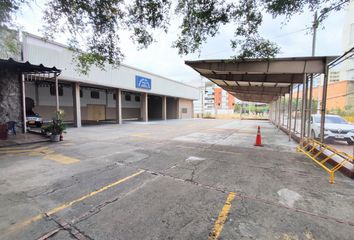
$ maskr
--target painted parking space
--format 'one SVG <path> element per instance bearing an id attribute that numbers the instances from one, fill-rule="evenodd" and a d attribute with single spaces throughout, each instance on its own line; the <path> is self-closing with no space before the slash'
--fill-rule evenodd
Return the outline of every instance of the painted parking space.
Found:
<path id="1" fill-rule="evenodd" d="M 6 229 L 2 231 L 2 234 L 7 235 L 9 235 L 15 231 L 19 231 L 23 228 L 27 226 L 44 218 L 49 217 L 74 205 L 85 200 L 86 199 L 94 196 L 109 189 L 125 182 L 129 180 L 134 177 L 138 176 L 144 172 L 144 170 L 141 170 L 124 178 L 118 180 L 114 182 L 102 187 L 95 191 L 89 193 L 76 199 L 69 201 L 58 206 L 43 213 L 41 213 L 26 220 L 13 225 L 9 228 Z"/>
<path id="2" fill-rule="evenodd" d="M 29 146 L 27 147 L 15 147 L 1 148 L 0 150 L 0 154 L 13 155 L 18 155 L 35 157 L 39 157 L 44 160 L 48 160 L 56 162 L 62 164 L 71 164 L 80 162 L 80 160 L 76 158 L 57 153 L 55 150 L 49 147 L 33 147 Z"/>
<path id="3" fill-rule="evenodd" d="M 23 150 L 1 155 L 0 167 L 0 220 L 0 229 L 7 229 L 27 221 L 27 225 L 16 230 L 14 235 L 5 239 L 27 239 L 31 236 L 58 239 L 75 238 L 80 235 L 90 239 L 268 239 L 323 239 L 325 235 L 333 239 L 350 239 L 348 233 L 354 229 L 354 209 L 353 181 L 339 174 L 335 186 L 329 184 L 321 169 L 293 150 L 293 143 L 287 141 L 287 137 L 266 122 L 217 120 L 207 121 L 190 120 L 178 122 L 174 121 L 151 125 L 123 125 L 116 129 L 112 126 L 90 127 L 88 132 L 83 129 L 69 129 L 64 142 L 57 145 L 48 145 L 5 150 Z M 61 164 L 61 168 L 53 168 L 52 160 L 43 158 L 56 154 L 80 159 L 80 164 Z M 257 125 L 261 126 L 265 148 L 253 147 Z M 121 182 L 125 178 L 134 174 L 138 175 Z M 12 164 L 10 158 L 17 159 Z M 244 139 L 245 133 L 250 135 Z"/>

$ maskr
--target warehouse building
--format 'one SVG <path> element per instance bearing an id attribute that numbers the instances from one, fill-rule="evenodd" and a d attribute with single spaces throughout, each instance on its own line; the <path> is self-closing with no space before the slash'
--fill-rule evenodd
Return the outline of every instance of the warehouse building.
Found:
<path id="1" fill-rule="evenodd" d="M 45 76 L 25 75 L 25 94 L 27 110 L 41 116 L 44 120 L 50 120 L 58 107 L 65 111 L 65 121 L 70 122 L 79 127 L 83 124 L 88 124 L 105 122 L 120 123 L 131 120 L 145 121 L 189 118 L 193 118 L 193 100 L 198 99 L 198 89 L 180 82 L 122 64 L 117 68 L 107 64 L 103 70 L 93 66 L 87 75 L 83 75 L 78 72 L 74 60 L 74 53 L 62 44 L 44 40 L 37 36 L 24 32 L 22 42 L 22 48 L 23 60 L 37 65 L 54 66 L 62 71 L 57 78 L 57 87 L 53 79 L 46 79 Z M 58 94 L 55 93 L 58 87 Z"/>

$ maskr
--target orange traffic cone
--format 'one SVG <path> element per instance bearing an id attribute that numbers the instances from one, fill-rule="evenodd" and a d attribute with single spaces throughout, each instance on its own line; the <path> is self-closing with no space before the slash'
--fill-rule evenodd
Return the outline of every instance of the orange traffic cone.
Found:
<path id="1" fill-rule="evenodd" d="M 258 146 L 262 147 L 263 146 L 262 143 L 261 137 L 260 126 L 258 126 L 258 129 L 256 138 L 256 142 L 254 146 Z"/>

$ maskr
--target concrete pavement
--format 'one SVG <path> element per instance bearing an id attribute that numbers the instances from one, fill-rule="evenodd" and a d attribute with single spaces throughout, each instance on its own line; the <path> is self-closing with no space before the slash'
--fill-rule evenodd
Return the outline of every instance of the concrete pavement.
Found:
<path id="1" fill-rule="evenodd" d="M 337 172 L 335 185 L 328 184 L 328 175 L 303 155 L 295 152 L 295 143 L 288 141 L 288 137 L 266 121 L 226 120 L 193 120 L 160 121 L 149 124 L 134 124 L 91 126 L 78 129 L 69 129 L 64 141 L 57 144 L 43 143 L 22 147 L 0 148 L 0 239 L 209 239 L 216 238 L 215 233 L 222 239 L 352 239 L 354 228 L 354 181 Z M 261 126 L 264 148 L 254 146 L 257 125 Z M 231 193 L 235 193 L 234 199 L 229 199 Z"/>

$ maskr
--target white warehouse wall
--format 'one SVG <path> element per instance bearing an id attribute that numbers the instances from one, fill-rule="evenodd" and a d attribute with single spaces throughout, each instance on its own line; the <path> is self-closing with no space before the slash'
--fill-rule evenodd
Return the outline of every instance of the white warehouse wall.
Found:
<path id="1" fill-rule="evenodd" d="M 41 38 L 28 33 L 23 33 L 23 53 L 24 61 L 28 61 L 34 64 L 42 64 L 49 67 L 54 66 L 62 70 L 62 74 L 58 78 L 63 80 L 97 85 L 134 91 L 145 92 L 153 94 L 162 95 L 187 99 L 198 99 L 198 89 L 194 87 L 157 75 L 122 64 L 118 68 L 114 68 L 110 65 L 107 64 L 104 71 L 92 65 L 91 71 L 86 75 L 82 75 L 75 71 L 76 65 L 73 61 L 73 52 L 63 45 L 56 43 L 43 40 Z M 148 78 L 150 78 L 152 82 L 152 86 L 151 90 L 141 89 L 135 87 L 135 76 L 137 75 Z"/>

